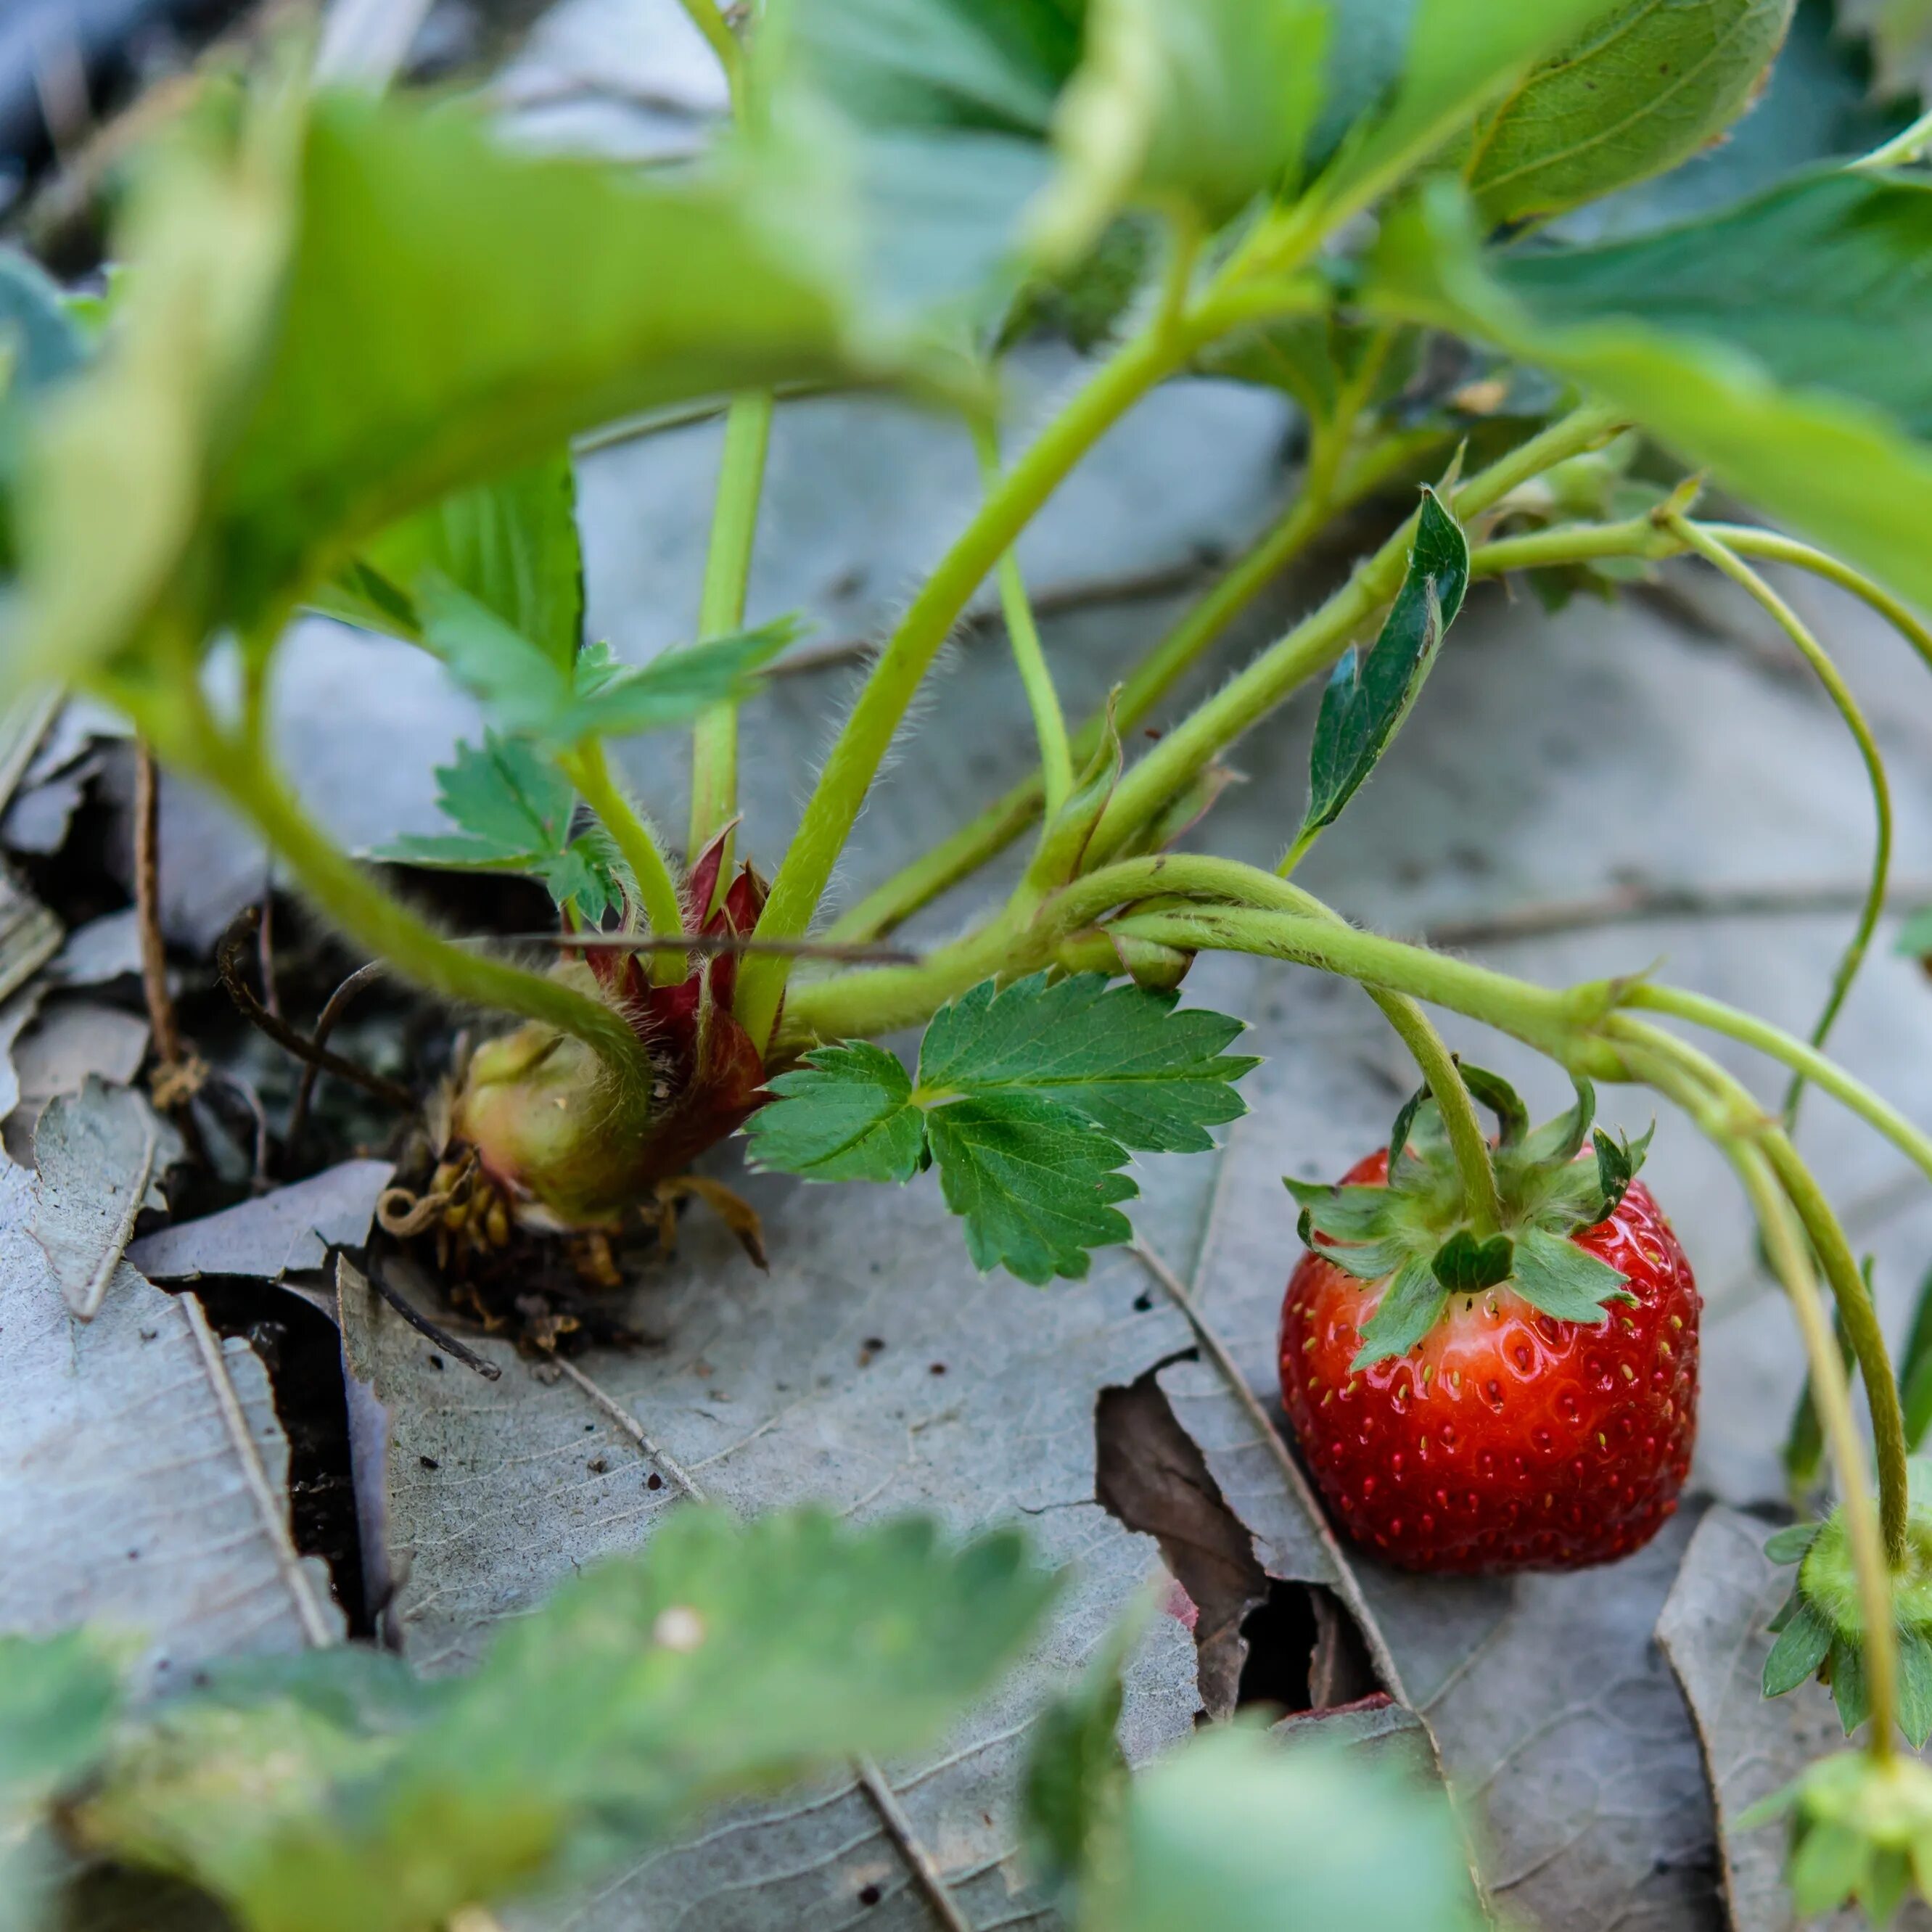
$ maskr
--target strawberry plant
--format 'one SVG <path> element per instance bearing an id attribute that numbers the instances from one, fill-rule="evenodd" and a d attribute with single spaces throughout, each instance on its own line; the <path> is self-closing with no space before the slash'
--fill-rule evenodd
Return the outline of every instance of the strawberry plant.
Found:
<path id="1" fill-rule="evenodd" d="M 754 1163 L 820 1182 L 939 1186 L 975 1262 L 1049 1288 L 1132 1234 L 1132 1156 L 1202 1148 L 1241 1109 L 1240 1021 L 1179 1003 L 1198 955 L 1246 953 L 1356 982 L 1414 1058 L 1422 1084 L 1378 1168 L 1299 1195 L 1310 1250 L 1288 1293 L 1282 1382 L 1303 1448 L 1345 1529 L 1426 1568 L 1609 1561 L 1652 1534 L 1684 1477 L 1695 1393 L 1696 1291 L 1633 1149 L 1594 1128 L 1592 1082 L 1640 1083 L 1686 1113 L 1735 1168 L 1798 1326 L 1839 1500 L 1805 1551 L 1768 1690 L 1825 1671 L 1863 1755 L 1829 1761 L 1794 1791 L 1794 1882 L 1808 1910 L 1856 1891 L 1879 1910 L 1932 1870 L 1922 1769 L 1896 1748 L 1926 1735 L 1932 1517 L 1912 1493 L 1899 1384 L 1842 1222 L 1793 1142 L 1801 1093 L 1814 1086 L 1932 1176 L 1932 1139 L 1825 1051 L 1885 902 L 1892 808 L 1874 735 L 1823 645 L 1759 566 L 1808 571 L 1862 598 L 1930 665 L 1932 576 L 1918 516 L 1932 481 L 1932 186 L 1912 170 L 1925 128 L 1683 222 L 1594 244 L 1566 239 L 1565 215 L 1684 161 L 1745 112 L 1789 20 L 1781 0 L 1341 5 L 1334 0 L 771 0 L 746 21 L 687 0 L 728 79 L 734 113 L 699 164 L 672 171 L 516 153 L 465 108 L 310 88 L 299 48 L 205 88 L 135 170 L 117 233 L 126 264 L 93 346 L 31 277 L 8 418 L 8 679 L 87 692 L 262 835 L 321 915 L 370 957 L 453 1005 L 503 1017 L 441 1100 L 419 1198 L 391 1204 L 392 1225 L 489 1244 L 657 1218 L 693 1162 L 742 1128 Z M 1644 972 L 1547 988 L 1354 926 L 1295 882 L 1297 866 L 1393 749 L 1473 586 L 1517 578 L 1556 607 L 1686 556 L 1720 573 L 1780 626 L 1840 714 L 1870 776 L 1876 831 L 1869 891 L 1808 1040 Z M 740 710 L 798 627 L 744 620 L 772 413 L 803 388 L 883 385 L 956 417 L 984 472 L 984 498 L 882 640 L 782 851 L 739 850 Z M 1095 442 L 1164 381 L 1202 370 L 1285 390 L 1306 420 L 1308 460 L 1296 499 L 1087 719 L 1068 717 L 1013 547 Z M 448 831 L 385 848 L 390 862 L 533 878 L 556 904 L 555 964 L 449 938 L 320 829 L 268 730 L 279 640 L 310 609 L 430 652 L 481 704 L 488 729 L 438 775 Z M 568 440 L 598 425 L 700 407 L 725 415 L 715 512 L 692 640 L 638 666 L 586 634 Z M 1033 777 L 833 916 L 832 876 L 887 760 L 946 638 L 986 582 L 994 581 L 1038 750 Z M 1221 758 L 1319 679 L 1306 812 L 1268 870 L 1213 853 Z M 1324 532 L 1381 514 L 1382 535 L 1338 588 L 1150 741 L 1136 736 L 1240 614 Z M 1003 412 L 1004 358 L 1032 317 L 1059 305 L 1102 347 L 1082 385 L 1024 436 Z M 1448 1052 L 1428 1008 L 1482 1022 L 1542 1053 L 1576 1084 L 1574 1111 L 1533 1134 L 1514 1091 Z M 688 824 L 652 824 L 616 775 L 612 741 L 676 728 L 691 735 Z M 883 958 L 897 928 L 1018 846 L 1019 875 L 945 944 Z M 100 1802 L 86 1829 L 196 1870 L 167 1814 Z M 1453 1499 L 1402 1502 L 1394 1458 L 1464 1436 Z M 1698 1042 L 1712 1034 L 1769 1058 L 1792 1082 L 1770 1114 Z M 1521 1346 L 1532 1381 L 1507 1426 L 1481 1407 Z M 1876 1492 L 1827 1295 L 1871 1412 Z M 407 1750 L 331 1736 L 322 1756 L 392 1767 Z M 922 1028 L 915 1072 L 881 1040 Z M 253 1868 L 220 1882 L 250 1910 Z"/>

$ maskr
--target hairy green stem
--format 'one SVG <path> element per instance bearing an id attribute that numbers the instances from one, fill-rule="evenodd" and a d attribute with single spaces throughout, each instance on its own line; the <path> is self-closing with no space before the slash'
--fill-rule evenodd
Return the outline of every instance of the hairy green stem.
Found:
<path id="1" fill-rule="evenodd" d="M 1932 148 L 1932 111 L 1924 113 L 1880 146 L 1849 165 L 1860 170 L 1876 171 L 1906 165 L 1924 157 Z"/>
<path id="2" fill-rule="evenodd" d="M 1019 457 L 930 577 L 882 651 L 827 758 L 773 882 L 756 934 L 764 940 L 800 938 L 808 928 L 842 848 L 906 710 L 945 637 L 972 594 L 1040 506 L 1102 434 L 1186 357 L 1188 338 L 1137 337 L 1100 368 L 1064 410 Z M 734 1004 L 741 1023 L 760 1049 L 770 1041 L 788 976 L 788 960 L 760 956 L 745 962 Z"/>
<path id="3" fill-rule="evenodd" d="M 1607 558 L 1661 559 L 1682 554 L 1683 543 L 1645 515 L 1610 523 L 1558 524 L 1539 531 L 1497 539 L 1472 547 L 1470 558 L 1471 577 L 1497 575 L 1514 570 L 1562 566 Z"/>
<path id="4" fill-rule="evenodd" d="M 1797 567 L 1828 580 L 1854 595 L 1891 623 L 1929 668 L 1932 669 L 1932 628 L 1903 602 L 1850 565 L 1826 552 L 1774 531 L 1754 526 L 1700 521 L 1700 528 L 1736 553 Z"/>
<path id="5" fill-rule="evenodd" d="M 1256 723 L 1306 678 L 1326 667 L 1396 593 L 1400 584 L 1416 523 L 1412 514 L 1337 592 L 1172 730 L 1127 773 L 1109 802 L 1088 849 L 1099 860 L 1115 853 L 1217 754 Z M 1454 513 L 1466 521 L 1553 464 L 1597 445 L 1616 430 L 1622 419 L 1606 407 L 1591 404 L 1577 410 L 1462 484 L 1454 493 Z"/>
<path id="6" fill-rule="evenodd" d="M 1617 1006 L 1666 1012 L 1757 1048 L 1798 1072 L 1863 1119 L 1932 1178 L 1932 1140 L 1884 1100 L 1819 1051 L 1768 1022 L 1706 996 L 1636 980 L 1613 988 Z M 1619 1037 L 1619 1026 L 1614 1018 L 1600 1030 L 1606 1040 Z"/>
<path id="7" fill-rule="evenodd" d="M 727 414 L 714 510 L 700 598 L 698 628 L 700 640 L 726 635 L 742 627 L 768 447 L 774 400 L 768 391 L 734 398 Z M 688 857 L 693 862 L 736 812 L 739 706 L 728 700 L 705 711 L 694 725 Z M 720 868 L 721 880 L 728 874 L 728 864 Z"/>
<path id="8" fill-rule="evenodd" d="M 232 803 L 292 870 L 304 890 L 332 923 L 370 953 L 424 987 L 446 998 L 544 1022 L 586 1042 L 620 1077 L 644 1082 L 652 1076 L 645 1047 L 620 1015 L 604 1004 L 548 975 L 534 973 L 453 944 L 392 897 L 369 872 L 343 852 L 306 812 L 266 760 L 251 756 L 242 742 L 209 730 L 186 764 Z"/>
<path id="9" fill-rule="evenodd" d="M 1748 592 L 1776 621 L 1808 662 L 1856 742 L 1866 769 L 1876 817 L 1876 836 L 1869 886 L 1854 932 L 1839 961 L 1823 1007 L 1810 1036 L 1812 1046 L 1822 1049 L 1865 958 L 1884 904 L 1893 839 L 1893 814 L 1888 774 L 1869 724 L 1832 659 L 1786 601 L 1760 575 L 1714 534 L 1680 514 L 1669 518 L 1666 526 L 1689 547 Z M 1787 1123 L 1794 1120 L 1804 1088 L 1804 1075 L 1793 1075 L 1782 1108 Z"/>
<path id="10" fill-rule="evenodd" d="M 1877 1456 L 1882 1536 L 1888 1559 L 1895 1568 L 1904 1561 L 1909 1506 L 1908 1448 L 1897 1378 L 1868 1288 L 1837 1216 L 1785 1130 L 1766 1115 L 1750 1090 L 1710 1056 L 1647 1022 L 1618 1014 L 1605 1027 L 1633 1059 L 1634 1068 L 1654 1085 L 1658 1084 L 1658 1068 L 1668 1066 L 1700 1084 L 1708 1098 L 1699 1124 L 1709 1131 L 1722 1108 L 1724 1132 L 1735 1139 L 1748 1139 L 1762 1149 L 1801 1221 L 1837 1304 L 1839 1327 L 1851 1346 L 1866 1388 Z"/>
<path id="11" fill-rule="evenodd" d="M 1839 1475 L 1841 1498 L 1866 1628 L 1864 1658 L 1871 1719 L 1868 1749 L 1881 1762 L 1892 1754 L 1897 1702 L 1897 1645 L 1889 1578 L 1845 1372 L 1801 1233 L 1763 1153 L 1745 1142 L 1722 1144 L 1756 1213 L 1768 1256 L 1785 1287 L 1802 1334 L 1824 1431 Z"/>
<path id="12" fill-rule="evenodd" d="M 1412 1000 L 1379 988 L 1366 988 L 1418 1066 L 1440 1112 L 1462 1186 L 1466 1217 L 1478 1239 L 1494 1234 L 1502 1224 L 1502 1213 L 1491 1150 L 1471 1096 L 1455 1060 L 1435 1027 Z"/>
<path id="13" fill-rule="evenodd" d="M 1335 514 L 1352 506 L 1440 441 L 1433 436 L 1390 438 L 1374 446 L 1342 471 L 1328 500 L 1312 487 L 1305 488 L 1275 523 L 1216 582 L 1124 682 L 1115 706 L 1115 727 L 1124 734 L 1140 724 L 1235 620 L 1308 545 Z M 860 943 L 883 936 L 1005 849 L 1039 816 L 1042 804 L 1042 779 L 1035 772 L 933 849 L 875 889 L 826 928 L 827 939 Z M 1090 756 L 1104 729 L 1104 711 L 1097 711 L 1072 735 L 1072 754 L 1076 762 Z"/>
<path id="14" fill-rule="evenodd" d="M 610 836 L 637 883 L 643 914 L 652 932 L 669 936 L 685 931 L 684 910 L 676 884 L 650 830 L 613 776 L 602 740 L 590 737 L 559 759 L 560 765 Z M 683 976 L 687 965 L 682 953 L 665 952 L 651 955 L 649 971 L 656 983 L 670 984 Z"/>
<path id="15" fill-rule="evenodd" d="M 1052 679 L 1015 549 L 1008 548 L 997 567 L 998 588 L 1010 646 L 1032 718 L 1040 754 L 1043 810 L 1051 818 L 1072 790 L 1073 766 L 1064 713 Z M 990 418 L 975 419 L 973 434 L 988 490 L 996 488 L 1001 470 L 997 430 Z"/>

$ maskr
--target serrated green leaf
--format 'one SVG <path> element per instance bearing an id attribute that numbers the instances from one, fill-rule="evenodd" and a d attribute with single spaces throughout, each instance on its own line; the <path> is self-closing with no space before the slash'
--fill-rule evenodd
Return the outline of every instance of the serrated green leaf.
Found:
<path id="1" fill-rule="evenodd" d="M 1532 1226 L 1522 1228 L 1517 1239 L 1513 1280 L 1516 1290 L 1534 1306 L 1556 1320 L 1593 1324 L 1604 1318 L 1607 1300 L 1630 1300 L 1624 1277 L 1617 1270 L 1564 1237 Z"/>
<path id="2" fill-rule="evenodd" d="M 499 728 L 513 734 L 546 734 L 568 710 L 574 689 L 571 666 L 554 662 L 533 641 L 438 572 L 428 571 L 415 586 L 415 601 L 426 646 L 446 663 L 458 680 L 477 695 Z"/>
<path id="3" fill-rule="evenodd" d="M 547 661 L 568 673 L 580 644 L 584 598 L 581 556 L 576 526 L 574 478 L 567 451 L 524 470 L 453 494 L 380 532 L 313 598 L 316 608 L 352 622 L 421 643 L 425 626 L 416 590 L 433 572 L 535 646 Z"/>
<path id="4" fill-rule="evenodd" d="M 1816 1537 L 1819 1526 L 1815 1522 L 1791 1524 L 1774 1532 L 1766 1541 L 1762 1552 L 1768 1560 L 1780 1565 L 1798 1562 Z"/>
<path id="5" fill-rule="evenodd" d="M 1061 1102 L 1022 1091 L 1007 1091 L 968 1099 L 932 1110 L 926 1129 L 948 1207 L 963 1219 L 969 1253 L 982 1272 L 1000 1264 L 1022 1280 L 1043 1287 L 1054 1276 L 1083 1280 L 1089 1270 L 1089 1249 L 1130 1240 L 1132 1227 L 1115 1204 L 1136 1198 L 1136 1184 L 1116 1171 L 1127 1159 L 1125 1148 Z"/>
<path id="6" fill-rule="evenodd" d="M 1384 1358 L 1400 1354 L 1423 1338 L 1441 1317 L 1448 1296 L 1426 1258 L 1412 1257 L 1392 1280 L 1361 1334 L 1361 1345 L 1351 1367 L 1359 1371 Z"/>
<path id="7" fill-rule="evenodd" d="M 1913 602 L 1932 602 L 1932 562 L 1912 508 L 1931 491 L 1932 410 L 1932 186 L 1906 177 L 1812 173 L 1711 218 L 1600 248 L 1484 256 L 1460 190 L 1440 181 L 1384 218 L 1366 294 L 1379 310 L 1482 338 L 1594 390 L 1640 422 L 1688 464 L 1706 468 L 1750 502 L 1868 569 Z"/>
<path id="8" fill-rule="evenodd" d="M 865 1180 L 904 1182 L 924 1167 L 927 1156 L 924 1114 L 912 1102 L 912 1082 L 896 1055 L 870 1042 L 855 1042 L 816 1049 L 806 1056 L 802 1066 L 768 1082 L 773 1100 L 753 1114 L 746 1126 L 752 1165 L 822 1180 Z"/>
<path id="9" fill-rule="evenodd" d="M 623 874 L 608 838 L 592 831 L 573 838 L 571 830 L 576 801 L 574 789 L 553 763 L 526 740 L 488 733 L 483 748 L 459 744 L 452 764 L 436 768 L 439 806 L 460 833 L 404 836 L 374 850 L 369 856 L 378 860 L 435 868 L 512 872 L 540 878 L 559 905 L 574 902 L 580 916 L 592 924 L 625 900 Z"/>
<path id="10" fill-rule="evenodd" d="M 1801 1598 L 1792 1615 L 1766 1656 L 1762 1676 L 1763 1694 L 1768 1698 L 1783 1695 L 1814 1677 L 1831 1648 L 1834 1634 L 1828 1620 L 1814 1606 Z"/>
<path id="11" fill-rule="evenodd" d="M 561 742 L 572 742 L 586 735 L 620 736 L 686 724 L 717 703 L 743 700 L 755 689 L 755 674 L 806 633 L 807 626 L 796 615 L 787 614 L 755 627 L 665 650 L 641 665 L 620 664 L 604 648 L 592 646 L 578 660 L 574 701 L 548 730 Z"/>
<path id="12" fill-rule="evenodd" d="M 1480 122 L 1462 168 L 1485 219 L 1496 224 L 1552 214 L 1673 167 L 1711 142 L 1744 110 L 1782 40 L 1792 14 L 1792 0 L 1632 0 L 1530 74 Z"/>
<path id="13" fill-rule="evenodd" d="M 1053 126 L 1060 173 L 1030 221 L 1034 243 L 1049 260 L 1064 261 L 1090 248 L 1117 212 L 1130 204 L 1181 199 L 1194 206 L 1208 227 L 1217 226 L 1258 194 L 1278 184 L 1298 166 L 1320 100 L 1321 62 L 1329 22 L 1324 0 L 1089 0 L 1083 58 L 1061 98 Z"/>
<path id="14" fill-rule="evenodd" d="M 1468 547 L 1462 530 L 1431 490 L 1425 490 L 1405 580 L 1373 645 L 1364 655 L 1352 646 L 1339 659 L 1323 691 L 1310 757 L 1310 798 L 1300 832 L 1304 837 L 1333 821 L 1372 771 L 1418 698 L 1444 633 L 1460 608 L 1468 579 Z"/>
<path id="15" fill-rule="evenodd" d="M 1175 997 L 1130 985 L 1110 987 L 1104 974 L 1090 972 L 1049 984 L 1045 974 L 1034 974 L 1001 991 L 990 980 L 973 988 L 934 1016 L 922 1040 L 918 1084 L 922 1095 L 1030 1094 L 1077 1111 L 1123 1147 L 1144 1151 L 1202 1151 L 1214 1144 L 1207 1128 L 1240 1117 L 1246 1108 L 1232 1085 L 1259 1062 L 1221 1051 L 1244 1030 L 1242 1022 L 1202 1009 L 1177 1007 Z"/>
<path id="16" fill-rule="evenodd" d="M 412 1705 L 376 1682 L 352 1652 L 300 1660 L 298 1681 L 284 1690 L 266 1666 L 254 1684 L 165 1708 L 118 1750 L 102 1786 L 76 1814 L 80 1836 L 97 1852 L 188 1876 L 216 1894 L 250 1932 L 424 1932 L 468 1905 L 595 1873 L 641 1850 L 701 1807 L 836 1766 L 853 1754 L 898 1753 L 934 1735 L 1027 1640 L 1054 1591 L 1010 1532 L 949 1550 L 925 1519 L 903 1519 L 856 1532 L 817 1510 L 740 1523 L 722 1511 L 692 1508 L 667 1521 L 644 1555 L 589 1569 L 536 1611 L 504 1624 L 478 1670 Z M 338 1696 L 327 1690 L 335 1670 L 350 1680 Z"/>

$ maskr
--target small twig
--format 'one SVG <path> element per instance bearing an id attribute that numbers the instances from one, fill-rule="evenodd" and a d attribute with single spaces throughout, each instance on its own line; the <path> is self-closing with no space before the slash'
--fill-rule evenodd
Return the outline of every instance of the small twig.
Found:
<path id="1" fill-rule="evenodd" d="M 386 970 L 383 962 L 371 962 L 352 973 L 334 989 L 318 1018 L 310 1043 L 319 1052 L 324 1048 L 340 1017 L 357 993 Z M 305 1060 L 290 1114 L 284 1142 L 284 1161 L 292 1167 L 302 1138 L 320 1068 L 316 1060 Z"/>
<path id="2" fill-rule="evenodd" d="M 1738 918 L 1856 910 L 1862 904 L 1868 887 L 1863 884 L 1821 880 L 1742 887 L 1630 884 L 1591 897 L 1535 903 L 1498 913 L 1449 920 L 1428 926 L 1421 935 L 1429 945 L 1447 947 L 1534 938 L 1600 927 L 1670 919 Z M 1888 909 L 1910 911 L 1932 904 L 1932 880 L 1894 883 L 1886 895 Z"/>
<path id="3" fill-rule="evenodd" d="M 466 1346 L 422 1313 L 389 1282 L 379 1256 L 371 1251 L 368 1274 L 364 1277 L 380 1296 L 405 1322 L 446 1352 L 487 1380 L 494 1382 L 501 1378 L 501 1367 Z"/>
<path id="4" fill-rule="evenodd" d="M 692 1501 L 701 1503 L 708 1500 L 705 1491 L 682 1466 L 651 1439 L 632 1413 L 570 1360 L 560 1355 L 554 1358 L 556 1366 L 610 1420 L 657 1464 Z"/>
<path id="5" fill-rule="evenodd" d="M 274 957 L 272 878 L 266 881 L 261 903 L 257 951 L 262 1002 L 266 1010 L 276 1017 L 282 1017 Z"/>
<path id="6" fill-rule="evenodd" d="M 916 965 L 922 963 L 920 954 L 902 947 L 806 940 L 764 940 L 730 933 L 674 935 L 590 932 L 565 933 L 532 932 L 492 936 L 464 943 L 531 944 L 571 951 L 646 953 L 692 952 L 706 956 L 759 954 L 868 964 Z"/>
<path id="7" fill-rule="evenodd" d="M 172 1072 L 182 1064 L 184 1057 L 177 1016 L 167 985 L 165 947 L 160 923 L 158 870 L 158 776 L 152 750 L 143 740 L 135 743 L 134 832 L 135 889 L 142 986 L 156 1054 L 163 1074 Z"/>
<path id="8" fill-rule="evenodd" d="M 898 1798 L 877 1764 L 869 1756 L 860 1756 L 852 1760 L 859 1780 L 946 1932 L 974 1932 L 973 1927 L 960 1908 L 934 1858 L 921 1842 Z"/>
<path id="9" fill-rule="evenodd" d="M 418 1099 L 406 1087 L 316 1046 L 278 1018 L 269 1013 L 242 974 L 240 957 L 256 930 L 259 909 L 249 906 L 237 916 L 217 947 L 217 965 L 222 983 L 239 1011 L 263 1033 L 296 1058 L 348 1080 L 404 1112 L 413 1114 L 420 1109 Z"/>

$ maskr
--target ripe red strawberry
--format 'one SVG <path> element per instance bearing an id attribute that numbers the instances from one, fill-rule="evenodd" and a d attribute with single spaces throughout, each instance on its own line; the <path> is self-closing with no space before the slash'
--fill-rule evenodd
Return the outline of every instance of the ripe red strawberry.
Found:
<path id="1" fill-rule="evenodd" d="M 1520 1105 L 1503 1084 L 1468 1069 L 1471 1085 L 1504 1119 L 1495 1162 L 1504 1210 L 1501 1235 L 1478 1242 L 1463 1222 L 1462 1192 L 1432 1103 L 1404 1110 L 1394 1185 L 1386 1151 L 1364 1159 L 1335 1189 L 1287 1184 L 1304 1204 L 1303 1237 L 1311 1246 L 1288 1283 L 1279 1354 L 1283 1400 L 1314 1480 L 1348 1535 L 1396 1565 L 1438 1573 L 1576 1568 L 1618 1558 L 1642 1546 L 1674 1510 L 1694 1440 L 1699 1295 L 1684 1251 L 1648 1190 L 1631 1177 L 1642 1154 L 1595 1134 L 1596 1160 L 1579 1157 L 1594 1102 L 1580 1082 L 1576 1113 L 1526 1136 Z"/>

